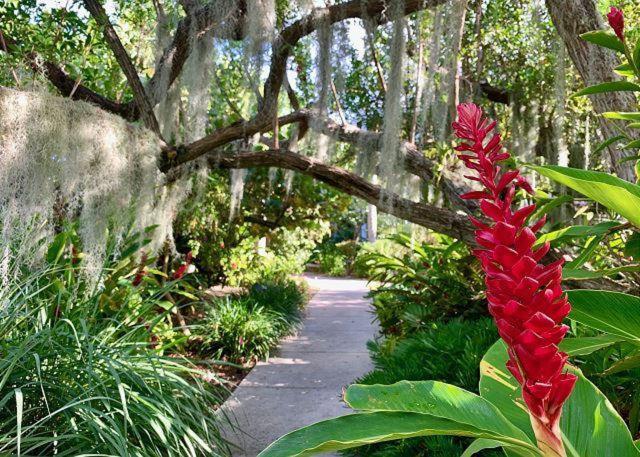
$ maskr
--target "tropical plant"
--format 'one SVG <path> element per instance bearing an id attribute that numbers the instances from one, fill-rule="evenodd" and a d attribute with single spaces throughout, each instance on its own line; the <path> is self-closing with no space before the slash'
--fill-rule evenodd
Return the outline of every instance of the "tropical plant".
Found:
<path id="1" fill-rule="evenodd" d="M 415 381 L 438 379 L 478 394 L 479 371 L 478 366 L 484 354 L 496 340 L 498 334 L 490 318 L 481 318 L 476 320 L 453 319 L 447 322 L 435 322 L 419 331 L 405 337 L 390 336 L 381 341 L 370 342 L 368 346 L 375 369 L 355 381 L 364 385 L 391 384 L 404 380 Z M 343 453 L 357 457 L 427 456 L 434 455 L 452 457 L 459 457 L 470 442 L 468 438 L 437 436 L 406 439 L 400 442 L 380 443 L 362 447 Z"/>
<path id="2" fill-rule="evenodd" d="M 255 284 L 247 295 L 218 298 L 207 302 L 203 317 L 194 325 L 195 339 L 198 343 L 197 352 L 221 360 L 226 360 L 235 363 L 250 363 L 266 358 L 282 337 L 292 333 L 300 322 L 301 310 L 305 300 L 304 293 L 292 280 L 279 283 L 269 282 Z"/>
<path id="3" fill-rule="evenodd" d="M 377 282 L 371 293 L 376 314 L 383 331 L 388 334 L 405 334 L 424 328 L 431 321 L 459 316 L 474 317 L 487 314 L 482 299 L 482 281 L 466 246 L 443 236 L 432 236 L 428 241 L 421 243 L 414 241 L 408 234 L 394 234 L 387 239 L 394 244 L 394 249 L 389 253 L 369 251 L 359 256 L 358 262 L 368 273 L 368 279 Z"/>
<path id="4" fill-rule="evenodd" d="M 200 378 L 200 370 L 181 356 L 161 356 L 162 342 L 157 339 L 157 326 L 168 321 L 171 311 L 164 306 L 166 294 L 174 290 L 175 282 L 169 280 L 161 287 L 146 287 L 152 280 L 150 273 L 138 282 L 140 269 L 135 259 L 116 257 L 103 269 L 100 284 L 83 272 L 82 255 L 72 229 L 59 234 L 46 250 L 46 259 L 42 265 L 26 269 L 20 264 L 13 264 L 0 291 L 3 311 L 0 315 L 0 405 L 0 455 L 99 455 L 172 456 L 227 455 L 228 450 L 218 431 L 221 418 L 210 413 L 226 394 L 222 388 L 206 385 Z"/>
<path id="5" fill-rule="evenodd" d="M 615 7 L 611 7 L 610 11 L 607 16 L 608 22 L 615 34 L 600 30 L 588 32 L 581 35 L 583 39 L 596 45 L 610 49 L 622 56 L 626 61 L 614 70 L 625 79 L 620 80 L 604 82 L 584 88 L 573 96 L 580 96 L 616 92 L 640 92 L 640 40 L 634 45 L 628 42 L 628 36 L 625 32 L 625 22 L 623 12 Z M 628 130 L 621 129 L 620 135 L 606 139 L 604 143 L 596 149 L 600 150 L 617 142 L 624 141 L 623 149 L 640 149 L 640 140 L 635 138 L 629 133 L 640 126 L 640 112 L 606 112 L 602 114 L 607 119 L 627 121 Z M 640 156 L 631 156 L 624 160 L 638 160 Z M 638 165 L 636 165 L 636 173 L 638 173 Z"/>
<path id="6" fill-rule="evenodd" d="M 474 104 L 459 106 L 459 121 L 453 124 L 457 135 L 465 141 L 457 149 L 468 167 L 479 173 L 471 178 L 479 182 L 483 189 L 469 193 L 466 197 L 479 199 L 483 212 L 493 223 L 472 219 L 477 228 L 478 255 L 487 277 L 489 309 L 495 320 L 502 339 L 491 347 L 481 362 L 480 395 L 438 381 L 402 382 L 393 385 L 351 386 L 345 393 L 346 404 L 361 412 L 314 424 L 284 436 L 263 451 L 262 456 L 308 455 L 317 452 L 348 448 L 371 443 L 416 436 L 447 435 L 467 436 L 476 438 L 463 455 L 471 455 L 483 449 L 502 447 L 508 455 L 537 456 L 639 456 L 640 452 L 623 420 L 604 396 L 576 367 L 566 364 L 568 354 L 557 347 L 569 328 L 561 323 L 571 309 L 560 287 L 562 262 L 557 262 L 544 266 L 539 261 L 549 249 L 548 242 L 535 249 L 536 232 L 544 224 L 539 221 L 528 227 L 524 221 L 537 209 L 531 205 L 512 211 L 512 204 L 518 188 L 532 190 L 517 170 L 505 171 L 497 164 L 510 158 L 502 149 L 499 135 L 489 136 L 496 125 L 487 120 Z"/>

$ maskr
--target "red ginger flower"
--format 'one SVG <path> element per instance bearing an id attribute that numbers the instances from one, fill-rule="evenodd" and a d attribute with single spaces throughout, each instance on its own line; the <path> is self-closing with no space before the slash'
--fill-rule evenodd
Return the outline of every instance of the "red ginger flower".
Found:
<path id="1" fill-rule="evenodd" d="M 623 12 L 619 9 L 615 7 L 611 7 L 610 11 L 607 15 L 608 22 L 614 31 L 616 35 L 621 41 L 625 41 L 624 34 L 624 17 Z"/>
<path id="2" fill-rule="evenodd" d="M 498 163 L 509 158 L 510 154 L 503 151 L 500 134 L 492 133 L 496 123 L 489 121 L 474 103 L 458 105 L 458 121 L 453 123 L 455 134 L 464 141 L 455 148 L 466 167 L 477 172 L 475 176 L 466 177 L 483 185 L 483 190 L 466 193 L 463 198 L 480 200 L 480 208 L 490 222 L 486 223 L 471 217 L 472 223 L 477 227 L 476 240 L 481 247 L 473 252 L 481 263 L 486 276 L 485 280 L 490 313 L 494 318 L 500 335 L 507 345 L 509 358 L 507 367 L 521 385 L 523 398 L 528 408 L 539 447 L 548 455 L 565 455 L 559 428 L 559 420 L 563 404 L 570 394 L 577 379 L 575 375 L 563 371 L 568 356 L 557 348 L 569 328 L 561 323 L 571 308 L 561 288 L 562 260 L 545 265 L 540 262 L 550 248 L 548 242 L 535 249 L 536 233 L 544 224 L 544 218 L 531 225 L 525 222 L 536 208 L 535 204 L 512 210 L 512 203 L 518 187 L 532 193 L 531 185 L 520 175 L 519 170 L 503 171 Z"/>

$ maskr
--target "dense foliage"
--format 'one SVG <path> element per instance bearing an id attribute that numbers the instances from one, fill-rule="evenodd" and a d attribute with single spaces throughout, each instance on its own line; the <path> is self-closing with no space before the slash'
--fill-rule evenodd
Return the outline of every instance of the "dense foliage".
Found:
<path id="1" fill-rule="evenodd" d="M 207 303 L 203 318 L 199 320 L 194 330 L 196 348 L 199 353 L 221 360 L 226 360 L 236 363 L 245 363 L 267 358 L 270 352 L 283 337 L 292 333 L 301 320 L 301 309 L 305 301 L 304 291 L 292 280 L 277 282 L 256 283 L 246 295 L 214 299 Z"/>

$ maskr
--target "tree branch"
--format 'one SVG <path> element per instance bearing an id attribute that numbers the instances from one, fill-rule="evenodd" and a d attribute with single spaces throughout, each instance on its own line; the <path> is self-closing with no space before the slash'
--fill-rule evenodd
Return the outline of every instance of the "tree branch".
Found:
<path id="1" fill-rule="evenodd" d="M 133 121 L 139 118 L 139 112 L 133 103 L 119 103 L 111 100 L 101 95 L 81 84 L 77 84 L 77 79 L 72 77 L 59 66 L 52 62 L 42 59 L 37 52 L 29 52 L 24 57 L 25 62 L 31 70 L 37 73 L 42 73 L 61 94 L 66 97 L 70 97 L 75 100 L 82 100 L 96 105 L 107 111 L 120 116 L 129 121 Z M 6 46 L 0 50 L 13 55 L 19 55 L 20 47 L 18 43 L 4 32 L 2 32 Z"/>
<path id="2" fill-rule="evenodd" d="M 234 168 L 277 167 L 297 171 L 312 177 L 348 194 L 364 200 L 369 203 L 374 205 L 384 212 L 463 241 L 468 244 L 474 245 L 474 230 L 466 215 L 462 215 L 450 210 L 419 202 L 415 202 L 386 191 L 379 186 L 371 183 L 359 176 L 349 172 L 342 168 L 326 164 L 316 159 L 289 151 L 277 150 L 268 150 L 255 152 L 220 152 L 207 156 L 210 166 L 216 168 Z"/>
<path id="3" fill-rule="evenodd" d="M 109 45 L 126 77 L 129 84 L 133 92 L 134 100 L 140 112 L 144 125 L 160 136 L 160 128 L 153 112 L 153 107 L 149 99 L 136 70 L 126 50 L 122 44 L 102 5 L 96 0 L 84 0 L 84 5 L 96 21 L 102 28 L 105 39 Z"/>

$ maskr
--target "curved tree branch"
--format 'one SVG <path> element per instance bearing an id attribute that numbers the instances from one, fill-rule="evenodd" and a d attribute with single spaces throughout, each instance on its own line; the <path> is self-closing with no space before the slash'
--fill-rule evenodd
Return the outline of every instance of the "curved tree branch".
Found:
<path id="1" fill-rule="evenodd" d="M 160 130 L 158 122 L 154 114 L 152 106 L 136 70 L 128 54 L 109 19 L 101 3 L 97 0 L 84 0 L 84 5 L 98 24 L 103 30 L 103 34 L 107 42 L 115 56 L 118 63 L 124 73 L 133 92 L 134 100 L 141 114 L 142 120 L 145 126 L 160 136 Z"/>
<path id="2" fill-rule="evenodd" d="M 466 215 L 424 203 L 416 202 L 401 197 L 367 181 L 363 178 L 340 167 L 329 165 L 313 158 L 289 151 L 277 150 L 227 153 L 221 152 L 208 155 L 208 162 L 212 168 L 234 168 L 277 167 L 296 171 L 312 177 L 348 194 L 359 198 L 378 207 L 382 211 L 408 221 L 461 240 L 470 245 L 474 245 L 474 230 Z"/>
<path id="3" fill-rule="evenodd" d="M 134 121 L 139 118 L 139 112 L 134 103 L 121 103 L 111 100 L 81 84 L 62 69 L 59 65 L 41 58 L 38 53 L 32 51 L 27 53 L 24 58 L 26 64 L 35 73 L 42 73 L 63 96 L 70 97 L 75 100 L 82 100 L 96 105 L 107 111 L 120 116 L 129 121 Z M 7 48 L 0 48 L 0 50 L 10 54 L 19 55 L 20 47 L 19 43 L 9 36 L 3 31 L 0 30 L 3 36 Z"/>

